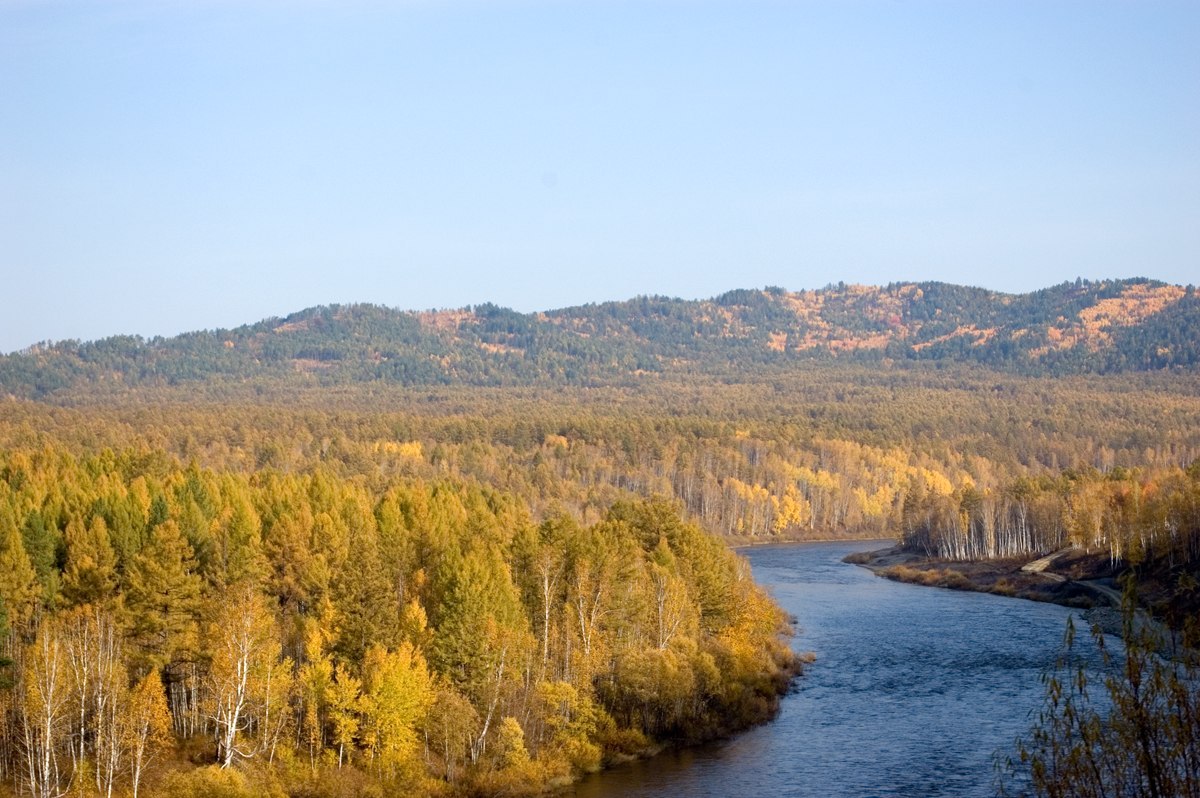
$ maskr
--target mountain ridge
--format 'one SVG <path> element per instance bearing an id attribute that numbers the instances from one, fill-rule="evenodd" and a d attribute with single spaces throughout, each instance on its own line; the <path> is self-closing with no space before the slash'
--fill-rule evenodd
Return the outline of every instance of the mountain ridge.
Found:
<path id="1" fill-rule="evenodd" d="M 1004 371 L 1047 375 L 1193 369 L 1200 363 L 1200 301 L 1194 288 L 1136 278 L 1065 283 L 1022 295 L 939 282 L 894 283 L 881 287 L 837 283 L 818 290 L 736 289 L 702 301 L 650 296 L 524 314 L 489 303 L 460 309 L 404 311 L 366 303 L 318 306 L 234 328 L 190 332 L 171 337 L 113 336 L 95 341 L 42 343 L 0 358 L 0 390 L 15 397 L 44 399 L 82 388 L 175 385 L 195 382 L 263 379 L 298 383 L 339 384 L 375 382 L 421 385 L 605 384 L 648 375 L 682 372 L 728 375 L 815 361 L 922 361 L 972 363 Z"/>

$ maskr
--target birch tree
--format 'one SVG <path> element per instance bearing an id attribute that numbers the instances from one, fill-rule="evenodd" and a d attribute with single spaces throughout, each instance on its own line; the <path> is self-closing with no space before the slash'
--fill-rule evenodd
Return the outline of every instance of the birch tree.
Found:
<path id="1" fill-rule="evenodd" d="M 67 793 L 71 773 L 65 771 L 60 759 L 64 745 L 68 747 L 70 694 L 68 668 L 56 623 L 47 619 L 40 624 L 34 642 L 27 647 L 18 685 L 19 692 L 23 699 L 21 726 L 26 775 L 26 785 L 34 798 L 59 798 Z"/>
<path id="2" fill-rule="evenodd" d="M 276 637 L 273 620 L 266 608 L 264 599 L 257 591 L 247 588 L 239 591 L 222 610 L 222 623 L 212 625 L 213 658 L 207 681 L 210 705 L 209 717 L 213 724 L 217 760 L 221 768 L 228 768 L 236 758 L 250 758 L 256 751 L 255 746 L 241 746 L 239 738 L 265 699 L 267 674 L 279 657 L 280 646 Z"/>

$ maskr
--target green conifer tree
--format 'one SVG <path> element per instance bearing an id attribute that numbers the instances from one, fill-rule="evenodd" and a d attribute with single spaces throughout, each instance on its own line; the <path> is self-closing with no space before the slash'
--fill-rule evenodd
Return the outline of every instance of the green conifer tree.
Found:
<path id="1" fill-rule="evenodd" d="M 191 547 L 174 521 L 169 520 L 151 529 L 148 543 L 131 561 L 126 579 L 125 604 L 128 631 L 132 645 L 145 665 L 159 667 L 187 657 L 194 645 L 200 608 L 201 584 Z"/>

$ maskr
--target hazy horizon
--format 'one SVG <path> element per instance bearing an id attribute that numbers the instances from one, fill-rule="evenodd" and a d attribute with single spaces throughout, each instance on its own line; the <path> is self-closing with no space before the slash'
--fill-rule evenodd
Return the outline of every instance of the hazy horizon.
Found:
<path id="1" fill-rule="evenodd" d="M 1200 5 L 1176 2 L 849 3 L 537 1 L 410 3 L 177 3 L 0 1 L 0 142 L 0 352 L 49 341 L 233 327 L 317 305 L 368 302 L 401 309 L 452 308 L 491 302 L 525 312 L 651 295 L 704 298 L 735 288 L 938 280 L 1018 294 L 1072 280 L 1142 276 L 1182 285 L 1196 280 L 1200 214 Z"/>

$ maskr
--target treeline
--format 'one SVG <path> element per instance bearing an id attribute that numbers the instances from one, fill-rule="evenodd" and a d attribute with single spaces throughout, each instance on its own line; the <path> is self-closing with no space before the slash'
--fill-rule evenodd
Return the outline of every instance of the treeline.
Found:
<path id="1" fill-rule="evenodd" d="M 666 740 L 706 739 L 770 717 L 795 668 L 780 612 L 752 581 L 744 562 L 664 502 L 619 502 L 588 526 L 561 512 L 536 523 L 521 499 L 479 484 L 387 476 L 346 478 L 319 466 L 301 474 L 268 467 L 239 471 L 184 465 L 163 451 L 127 450 L 82 456 L 48 448 L 0 451 L 0 603 L 4 614 L 0 692 L 0 778 L 19 793 L 35 795 L 383 795 L 401 787 L 414 794 L 536 790 Z"/>
<path id="2" fill-rule="evenodd" d="M 1180 566 L 1200 566 L 1200 459 L 1185 468 L 1116 468 L 1104 473 L 1093 468 L 1069 469 L 1055 476 L 1022 477 L 993 490 L 980 490 L 970 484 L 945 494 L 918 481 L 905 497 L 901 524 L 904 545 L 932 557 L 960 560 L 974 560 L 1049 552 L 1071 545 L 1108 554 L 1113 562 L 1137 564 L 1149 559 L 1166 559 Z"/>
<path id="3" fill-rule="evenodd" d="M 659 495 L 674 497 L 692 520 L 729 539 L 761 540 L 897 535 L 923 501 L 943 515 L 978 496 L 991 508 L 1020 480 L 1057 479 L 1064 470 L 1178 469 L 1200 458 L 1200 393 L 1196 377 L 1024 379 L 984 372 L 907 370 L 892 372 L 846 370 L 827 374 L 828 379 L 771 379 L 729 385 L 680 380 L 643 389 L 418 391 L 300 393 L 284 404 L 253 400 L 254 391 L 191 398 L 178 391 L 141 392 L 121 403 L 60 407 L 11 400 L 0 422 L 0 446 L 29 449 L 56 445 L 81 454 L 134 446 L 219 470 L 309 473 L 319 469 L 381 489 L 393 478 L 456 479 L 487 485 L 523 497 L 535 517 L 565 511 L 584 523 L 596 523 L 615 501 Z M 937 540 L 962 552 L 988 550 L 940 531 Z"/>

